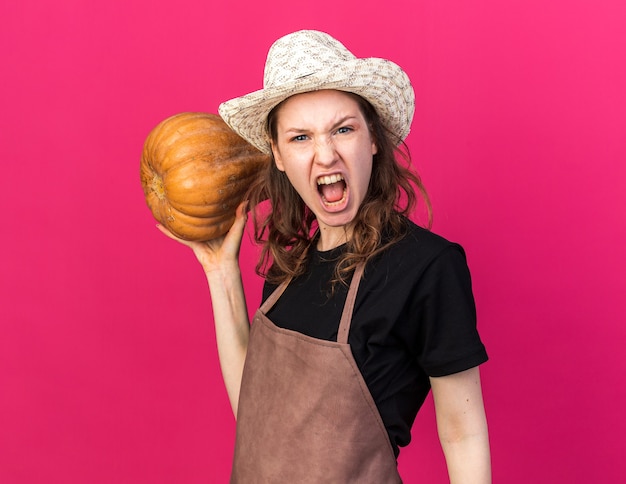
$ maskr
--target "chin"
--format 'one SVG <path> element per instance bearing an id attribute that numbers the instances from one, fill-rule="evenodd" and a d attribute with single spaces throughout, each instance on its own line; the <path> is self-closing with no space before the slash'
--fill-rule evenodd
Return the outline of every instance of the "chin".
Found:
<path id="1" fill-rule="evenodd" d="M 322 225 L 326 226 L 330 228 L 337 228 L 344 227 L 350 225 L 354 220 L 357 214 L 346 213 L 330 214 L 326 213 L 321 217 L 317 217 L 318 223 Z"/>

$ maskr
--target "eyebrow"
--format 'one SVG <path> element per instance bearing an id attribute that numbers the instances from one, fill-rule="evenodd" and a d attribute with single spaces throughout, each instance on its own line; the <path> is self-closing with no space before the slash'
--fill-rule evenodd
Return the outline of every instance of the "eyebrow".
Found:
<path id="1" fill-rule="evenodd" d="M 346 115 L 333 124 L 330 129 L 332 130 L 336 129 L 345 123 L 350 120 L 356 119 L 359 117 L 355 115 Z M 284 133 L 305 133 L 310 130 L 294 127 L 285 129 Z"/>

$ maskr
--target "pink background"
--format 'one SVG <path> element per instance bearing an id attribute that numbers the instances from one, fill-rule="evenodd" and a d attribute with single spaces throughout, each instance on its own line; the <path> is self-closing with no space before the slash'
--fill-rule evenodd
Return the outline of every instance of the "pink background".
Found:
<path id="1" fill-rule="evenodd" d="M 492 359 L 483 368 L 485 399 L 489 416 L 495 481 L 513 484 L 622 482 L 625 476 L 625 393 L 626 199 L 626 4 L 621 0 L 594 2 L 577 0 L 336 2 L 216 2 L 195 0 L 158 6 L 151 0 L 1 2 L 0 17 L 1 266 L 0 271 L 0 483 L 222 483 L 229 476 L 234 425 L 217 364 L 209 298 L 204 278 L 191 252 L 162 236 L 155 228 L 140 187 L 138 168 L 143 139 L 161 119 L 184 110 L 216 112 L 220 101 L 260 88 L 265 52 L 276 37 L 301 28 L 317 28 L 334 34 L 359 56 L 389 57 L 407 69 L 417 92 L 417 113 L 408 143 L 436 208 L 434 230 L 466 246 L 472 272 L 482 335 Z M 401 454 L 400 467 L 406 482 L 445 483 L 446 475 L 429 400 L 414 427 L 414 443 Z M 243 252 L 249 306 L 256 308 L 262 286 L 251 270 L 256 251 L 246 240 Z"/>

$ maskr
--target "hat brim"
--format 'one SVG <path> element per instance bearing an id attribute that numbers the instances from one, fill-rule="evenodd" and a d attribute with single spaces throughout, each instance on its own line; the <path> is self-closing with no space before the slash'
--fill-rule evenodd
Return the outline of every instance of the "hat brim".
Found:
<path id="1" fill-rule="evenodd" d="M 346 62 L 329 71 L 314 72 L 277 86 L 271 86 L 225 102 L 219 106 L 219 114 L 233 130 L 261 151 L 267 154 L 271 153 L 266 123 L 270 111 L 284 100 L 294 95 L 318 90 L 333 89 L 354 93 L 364 98 L 373 105 L 387 129 L 397 137 L 396 143 L 400 143 L 408 135 L 414 112 L 414 93 L 408 76 L 398 65 L 386 59 L 372 58 L 356 59 Z"/>

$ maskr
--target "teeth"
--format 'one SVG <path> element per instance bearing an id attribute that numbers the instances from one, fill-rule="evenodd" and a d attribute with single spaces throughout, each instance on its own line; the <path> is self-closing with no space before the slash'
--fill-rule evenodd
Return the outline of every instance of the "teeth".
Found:
<path id="1" fill-rule="evenodd" d="M 343 176 L 339 174 L 332 174 L 334 175 L 327 176 L 323 176 L 319 178 L 318 177 L 317 184 L 320 185 L 327 185 L 335 183 L 339 181 L 343 180 Z"/>

